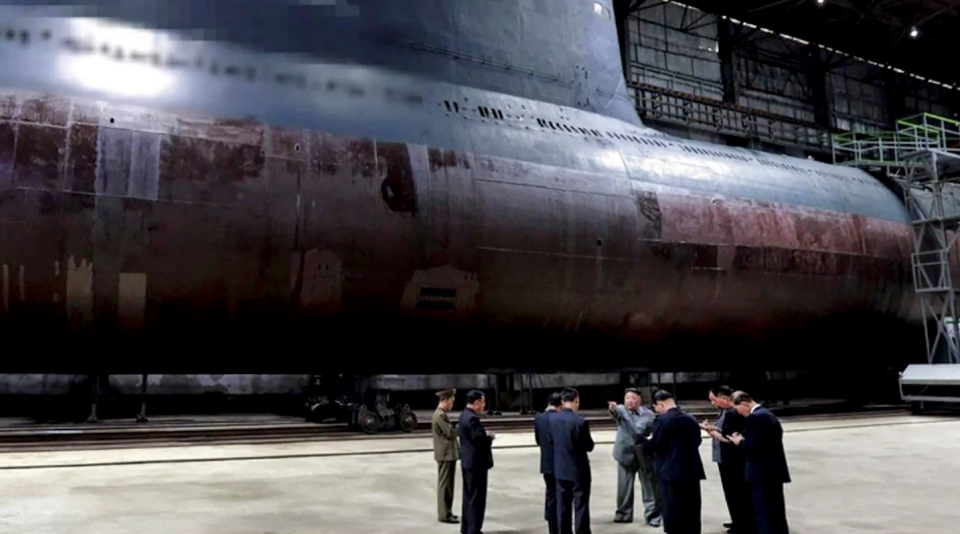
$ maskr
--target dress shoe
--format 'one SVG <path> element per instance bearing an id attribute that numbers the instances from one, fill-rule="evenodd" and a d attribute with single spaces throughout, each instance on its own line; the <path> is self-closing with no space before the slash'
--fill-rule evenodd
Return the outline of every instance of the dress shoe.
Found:
<path id="1" fill-rule="evenodd" d="M 618 517 L 614 519 L 614 523 L 632 523 L 632 519 L 628 519 Z"/>
<path id="2" fill-rule="evenodd" d="M 655 528 L 659 528 L 661 526 L 661 522 L 658 520 L 654 521 L 648 522 L 646 524 L 651 527 Z"/>
<path id="3" fill-rule="evenodd" d="M 440 522 L 445 523 L 456 524 L 460 522 L 456 516 L 450 516 L 445 519 L 441 520 L 440 521 Z"/>
<path id="4" fill-rule="evenodd" d="M 723 527 L 729 529 L 733 528 L 733 524 L 732 522 L 730 523 L 723 523 Z"/>

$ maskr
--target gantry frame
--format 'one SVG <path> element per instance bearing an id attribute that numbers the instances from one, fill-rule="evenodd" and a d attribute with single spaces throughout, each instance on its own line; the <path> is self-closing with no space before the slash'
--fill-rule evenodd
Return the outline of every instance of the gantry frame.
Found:
<path id="1" fill-rule="evenodd" d="M 960 402 L 960 326 L 958 322 L 958 296 L 960 292 L 960 251 L 957 244 L 960 233 L 960 122 L 932 114 L 922 114 L 897 121 L 894 132 L 846 133 L 833 136 L 834 163 L 883 171 L 901 187 L 904 204 L 910 218 L 913 237 L 911 260 L 913 282 L 925 329 L 927 364 L 923 366 L 911 365 L 900 375 L 901 398 L 913 402 Z"/>

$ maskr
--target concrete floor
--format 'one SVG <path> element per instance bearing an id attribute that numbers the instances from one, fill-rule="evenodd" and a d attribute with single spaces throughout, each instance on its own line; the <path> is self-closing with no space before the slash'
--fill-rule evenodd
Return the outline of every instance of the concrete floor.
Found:
<path id="1" fill-rule="evenodd" d="M 458 534 L 458 527 L 435 522 L 435 465 L 424 438 L 402 438 L 351 442 L 232 446 L 207 446 L 50 453 L 11 453 L 0 455 L 0 532 L 23 534 L 65 533 L 74 534 L 242 534 L 357 533 Z M 902 416 L 837 422 L 785 422 L 785 442 L 794 482 L 785 489 L 792 534 L 948 534 L 957 532 L 960 471 L 960 421 Z M 498 437 L 485 532 L 546 533 L 542 515 L 542 480 L 538 474 L 538 453 L 529 434 L 504 434 Z M 611 453 L 612 432 L 595 432 L 598 445 L 592 456 L 594 479 L 592 503 L 593 529 L 596 534 L 663 532 L 640 525 L 613 525 L 615 474 Z M 701 449 L 709 479 L 703 484 L 703 534 L 720 533 L 727 517 L 716 469 L 706 440 Z M 335 455 L 373 449 L 389 454 Z M 455 508 L 460 505 L 459 472 Z"/>

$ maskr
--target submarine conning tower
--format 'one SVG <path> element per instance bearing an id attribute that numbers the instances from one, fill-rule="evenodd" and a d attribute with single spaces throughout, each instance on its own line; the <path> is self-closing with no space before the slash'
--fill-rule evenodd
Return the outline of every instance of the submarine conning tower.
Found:
<path id="1" fill-rule="evenodd" d="M 106 18 L 148 28 L 171 31 L 187 39 L 224 42 L 263 52 L 298 55 L 312 61 L 374 66 L 444 82 L 513 95 L 594 112 L 636 125 L 641 123 L 626 91 L 611 0 L 342 0 L 127 0 L 123 2 L 62 0 L 4 0 L 1 5 L 42 6 L 64 15 Z"/>

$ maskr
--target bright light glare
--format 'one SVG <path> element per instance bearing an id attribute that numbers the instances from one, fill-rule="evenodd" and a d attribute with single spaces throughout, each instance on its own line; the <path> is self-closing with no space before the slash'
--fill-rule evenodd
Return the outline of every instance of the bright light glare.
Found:
<path id="1" fill-rule="evenodd" d="M 86 88 L 111 94 L 133 97 L 154 97 L 168 90 L 172 84 L 172 76 L 154 67 L 123 62 L 100 56 L 87 56 L 85 57 L 62 57 L 58 60 L 60 69 L 70 78 Z"/>
<path id="2" fill-rule="evenodd" d="M 90 40 L 98 44 L 108 44 L 114 47 L 122 47 L 126 50 L 133 50 L 146 53 L 158 50 L 163 43 L 160 34 L 154 32 L 132 27 L 123 26 L 104 20 L 89 18 L 70 18 L 71 34 L 84 40 Z"/>
<path id="3" fill-rule="evenodd" d="M 84 42 L 94 45 L 96 52 L 88 55 L 74 56 L 61 56 L 58 60 L 58 66 L 64 74 L 77 83 L 86 88 L 111 94 L 134 97 L 149 97 L 158 95 L 169 89 L 173 82 L 172 75 L 152 65 L 141 64 L 129 59 L 117 60 L 99 53 L 100 46 L 107 46 L 111 50 L 122 50 L 129 54 L 134 53 L 149 54 L 162 51 L 165 40 L 160 34 L 136 28 L 121 26 L 101 20 L 86 18 L 69 19 L 74 35 Z"/>
<path id="4" fill-rule="evenodd" d="M 818 4 L 822 4 L 826 1 L 824 0 L 817 0 L 817 1 Z"/>
<path id="5" fill-rule="evenodd" d="M 914 38 L 918 36 L 918 31 L 916 28 L 912 28 L 910 32 L 910 36 Z"/>
<path id="6" fill-rule="evenodd" d="M 612 169 L 623 169 L 624 163 L 622 158 L 619 152 L 610 150 L 612 151 L 603 151 L 600 156 L 601 160 L 606 167 Z"/>

